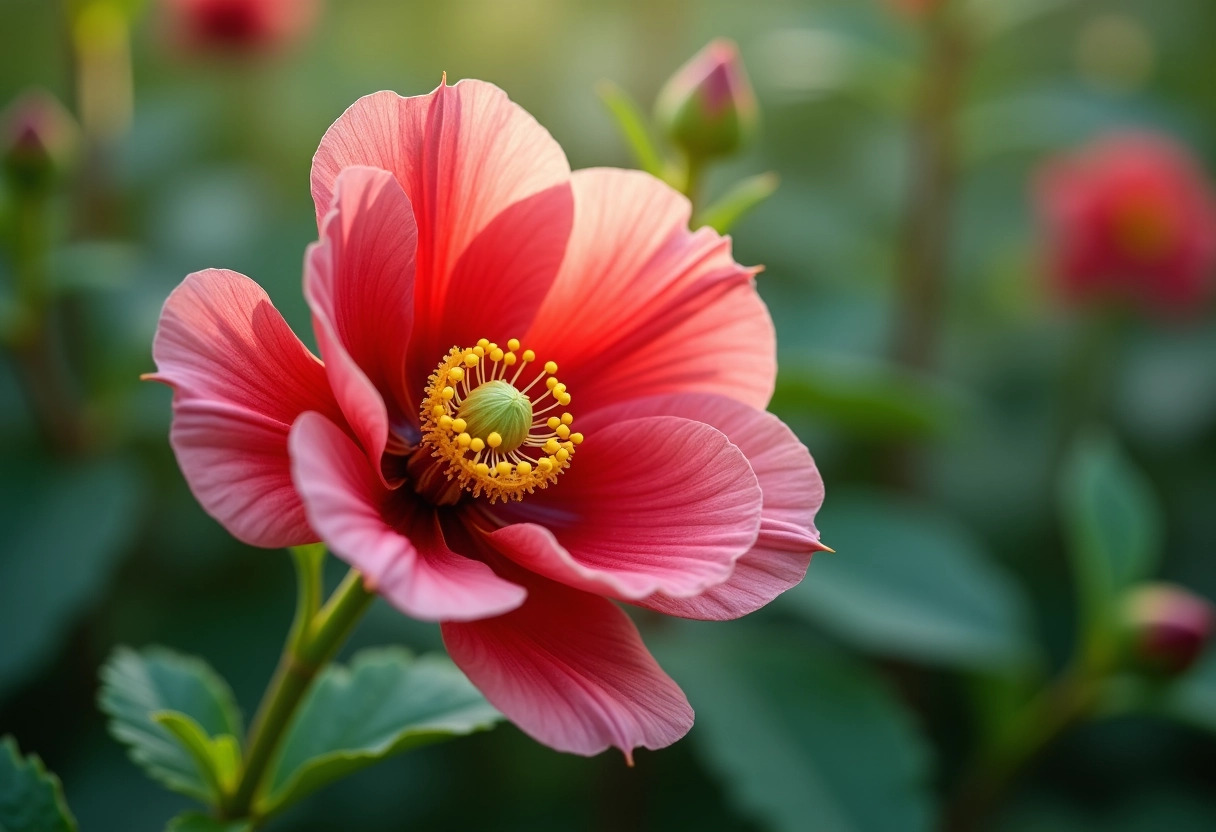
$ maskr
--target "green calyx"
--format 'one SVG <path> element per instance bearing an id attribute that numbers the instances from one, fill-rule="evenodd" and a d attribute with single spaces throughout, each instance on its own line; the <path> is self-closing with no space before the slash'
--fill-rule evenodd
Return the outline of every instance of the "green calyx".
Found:
<path id="1" fill-rule="evenodd" d="M 533 416 L 531 400 L 507 381 L 500 379 L 484 383 L 472 390 L 460 405 L 459 414 L 467 423 L 467 431 L 472 437 L 487 440 L 492 431 L 498 433 L 502 440 L 498 449 L 502 452 L 509 452 L 517 448 L 525 441 L 531 428 Z"/>

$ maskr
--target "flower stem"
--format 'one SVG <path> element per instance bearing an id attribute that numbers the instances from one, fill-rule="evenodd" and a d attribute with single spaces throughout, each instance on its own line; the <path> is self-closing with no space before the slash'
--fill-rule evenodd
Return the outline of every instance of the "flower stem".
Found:
<path id="1" fill-rule="evenodd" d="M 352 569 L 323 607 L 313 615 L 308 606 L 308 591 L 302 591 L 296 619 L 274 676 L 264 696 L 250 731 L 242 772 L 235 791 L 224 807 L 225 817 L 244 818 L 255 814 L 254 802 L 272 760 L 296 711 L 319 671 L 330 661 L 375 597 L 365 586 L 362 575 Z M 306 576 L 301 575 L 301 582 L 307 584 Z"/>

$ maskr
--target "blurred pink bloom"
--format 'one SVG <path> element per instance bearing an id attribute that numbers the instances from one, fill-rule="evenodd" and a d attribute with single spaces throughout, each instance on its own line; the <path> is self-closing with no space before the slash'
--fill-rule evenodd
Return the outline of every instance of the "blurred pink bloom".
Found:
<path id="1" fill-rule="evenodd" d="M 1181 673 L 1191 667 L 1206 648 L 1216 624 L 1216 615 L 1210 602 L 1183 587 L 1166 583 L 1154 583 L 1138 587 L 1129 593 L 1125 605 L 1125 620 L 1137 661 L 1147 669 L 1171 675 Z"/>
<path id="2" fill-rule="evenodd" d="M 676 72 L 661 90 L 656 103 L 657 119 L 675 144 L 693 157 L 704 158 L 725 155 L 738 151 L 756 128 L 759 113 L 755 96 L 734 42 L 726 39 L 716 39 L 707 45 Z"/>
<path id="3" fill-rule="evenodd" d="M 164 0 L 168 8 L 170 22 L 175 38 L 190 48 L 221 51 L 254 51 L 280 46 L 301 36 L 309 30 L 317 17 L 319 0 Z"/>
<path id="4" fill-rule="evenodd" d="M 54 96 L 42 90 L 32 90 L 21 95 L 0 116 L 0 158 L 6 171 L 19 187 L 43 188 L 47 186 L 57 173 L 71 166 L 79 150 L 79 128 L 72 116 Z"/>
<path id="5" fill-rule="evenodd" d="M 1145 133 L 1122 133 L 1103 137 L 1074 154 L 1050 161 L 1039 174 L 1035 187 L 1039 211 L 1046 227 L 1053 275 L 1064 296 L 1079 300 L 1114 298 L 1180 310 L 1193 309 L 1210 294 L 1216 255 L 1216 202 L 1202 169 L 1186 150 L 1166 137 Z"/>
<path id="6" fill-rule="evenodd" d="M 608 168 L 571 172 L 561 148 L 530 116 L 489 83 L 466 81 L 409 99 L 385 91 L 360 99 L 324 134 L 311 175 L 321 239 L 307 252 L 304 286 L 323 363 L 306 350 L 255 282 L 228 270 L 193 273 L 167 300 L 154 345 L 159 379 L 175 388 L 171 441 L 188 482 L 202 505 L 237 537 L 256 546 L 282 547 L 321 539 L 404 614 L 440 622 L 450 655 L 495 706 L 542 743 L 581 754 L 668 746 L 691 728 L 692 711 L 677 685 L 660 669 L 615 600 L 690 619 L 731 619 L 756 610 L 801 580 L 820 541 L 812 521 L 823 499 L 823 483 L 805 446 L 765 408 L 774 386 L 774 330 L 749 270 L 733 262 L 729 240 L 708 229 L 690 232 L 688 200 L 649 174 Z"/>

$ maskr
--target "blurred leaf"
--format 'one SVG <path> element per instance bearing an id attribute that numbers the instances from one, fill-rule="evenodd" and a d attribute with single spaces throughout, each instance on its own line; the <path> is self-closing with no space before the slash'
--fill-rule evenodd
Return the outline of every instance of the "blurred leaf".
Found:
<path id="1" fill-rule="evenodd" d="M 83 289 L 110 290 L 129 286 L 138 270 L 140 262 L 140 252 L 137 247 L 127 244 L 91 241 L 71 244 L 55 250 L 52 254 L 52 269 L 53 288 L 59 293 L 70 293 Z"/>
<path id="2" fill-rule="evenodd" d="M 597 88 L 598 93 L 634 156 L 641 169 L 657 177 L 663 177 L 665 169 L 663 160 L 653 141 L 646 118 L 632 98 L 617 84 L 607 81 L 602 81 Z"/>
<path id="3" fill-rule="evenodd" d="M 376 648 L 359 652 L 347 668 L 335 664 L 327 667 L 300 709 L 271 774 L 269 796 L 258 809 L 263 814 L 271 814 L 328 783 L 396 754 L 422 745 L 490 728 L 502 718 L 446 656 L 416 657 L 401 648 Z"/>
<path id="4" fill-rule="evenodd" d="M 175 712 L 189 718 L 206 737 L 239 737 L 242 732 L 241 719 L 231 692 L 224 680 L 202 660 L 158 647 L 149 647 L 139 651 L 119 646 L 101 671 L 102 686 L 98 705 L 110 718 L 109 728 L 113 736 L 128 746 L 130 757 L 152 777 L 171 789 L 209 803 L 217 802 L 218 792 L 205 767 L 201 769 L 192 746 L 183 744 L 179 734 L 162 724 L 166 712 Z M 172 717 L 175 729 L 183 729 L 181 718 Z"/>
<path id="5" fill-rule="evenodd" d="M 1127 588 L 1155 574 L 1162 541 L 1162 517 L 1149 484 L 1123 453 L 1110 434 L 1094 432 L 1082 436 L 1072 448 L 1061 479 L 1060 506 L 1072 566 L 1075 573 L 1089 636 L 1098 650 L 1113 650 L 1120 597 Z"/>
<path id="6" fill-rule="evenodd" d="M 222 821 L 205 814 L 197 812 L 187 812 L 172 819 L 166 827 L 165 832 L 252 832 L 253 828 L 252 822 L 244 820 Z"/>
<path id="7" fill-rule="evenodd" d="M 35 754 L 23 759 L 14 737 L 5 735 L 0 741 L 0 832 L 75 832 L 77 825 L 65 801 L 59 778 L 46 770 L 41 761 Z"/>
<path id="8" fill-rule="evenodd" d="M 152 718 L 155 723 L 169 731 L 190 754 L 194 760 L 198 771 L 206 781 L 212 792 L 217 795 L 229 795 L 236 784 L 241 762 L 239 741 L 232 734 L 221 734 L 213 738 L 209 736 L 196 721 L 184 714 L 174 711 L 163 711 L 152 714 Z"/>
<path id="9" fill-rule="evenodd" d="M 1021 27 L 1039 20 L 1048 15 L 1066 10 L 1077 5 L 1078 0 L 1020 0 L 1016 3 L 1011 3 L 1006 0 L 968 0 L 965 9 L 972 22 L 974 32 L 977 38 L 990 41 L 1014 32 Z"/>
<path id="10" fill-rule="evenodd" d="M 942 437 L 948 435 L 962 419 L 964 406 L 960 397 L 944 385 L 934 380 L 889 364 L 852 357 L 831 358 L 783 355 L 771 409 L 779 415 L 794 414 L 824 421 L 842 432 L 869 439 Z"/>
<path id="11" fill-rule="evenodd" d="M 52 659 L 76 618 L 102 596 L 137 529 L 143 482 L 140 471 L 121 458 L 76 465 L 21 464 L 5 460 L 0 477 L 0 527 L 5 530 L 6 545 L 0 552 L 0 632 L 4 633 L 4 649 L 0 651 L 0 694 Z"/>
<path id="12" fill-rule="evenodd" d="M 747 178 L 736 183 L 726 193 L 705 209 L 692 221 L 692 228 L 708 226 L 725 235 L 740 219 L 774 193 L 779 185 L 780 180 L 776 174 L 770 172 Z"/>
<path id="13" fill-rule="evenodd" d="M 728 631 L 683 625 L 677 638 L 656 639 L 661 660 L 686 691 L 698 717 L 691 736 L 704 762 L 718 774 L 734 803 L 768 828 L 784 832 L 915 832 L 929 830 L 934 809 L 930 790 L 931 751 L 916 731 L 908 713 L 870 670 L 842 655 L 798 641 L 781 632 L 738 625 Z"/>
<path id="14" fill-rule="evenodd" d="M 1162 698 L 1161 712 L 1165 715 L 1216 734 L 1216 645 L 1209 645 L 1208 649 L 1193 668 L 1167 688 Z"/>
<path id="15" fill-rule="evenodd" d="M 996 669 L 1032 658 L 1034 649 L 1027 633 L 1027 604 L 1017 584 L 992 562 L 981 544 L 953 519 L 934 508 L 876 492 L 832 493 L 817 521 L 827 541 L 837 552 L 817 555 L 804 581 L 779 601 L 853 644 L 878 653 L 955 666 Z"/>

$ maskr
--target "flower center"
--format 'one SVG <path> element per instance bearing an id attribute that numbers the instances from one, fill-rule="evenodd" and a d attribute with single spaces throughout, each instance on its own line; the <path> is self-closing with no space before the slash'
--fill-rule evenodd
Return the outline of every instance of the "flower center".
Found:
<path id="1" fill-rule="evenodd" d="M 571 432 L 573 415 L 563 409 L 572 401 L 565 385 L 556 378 L 557 365 L 549 360 L 535 375 L 526 368 L 537 360 L 533 350 L 520 350 L 520 341 L 510 338 L 506 350 L 483 338 L 472 348 L 453 348 L 430 376 L 421 412 L 423 442 L 431 448 L 431 456 L 446 465 L 445 476 L 460 489 L 489 497 L 491 501 L 516 499 L 552 484 L 571 462 L 576 446 L 582 442 L 582 434 Z"/>

